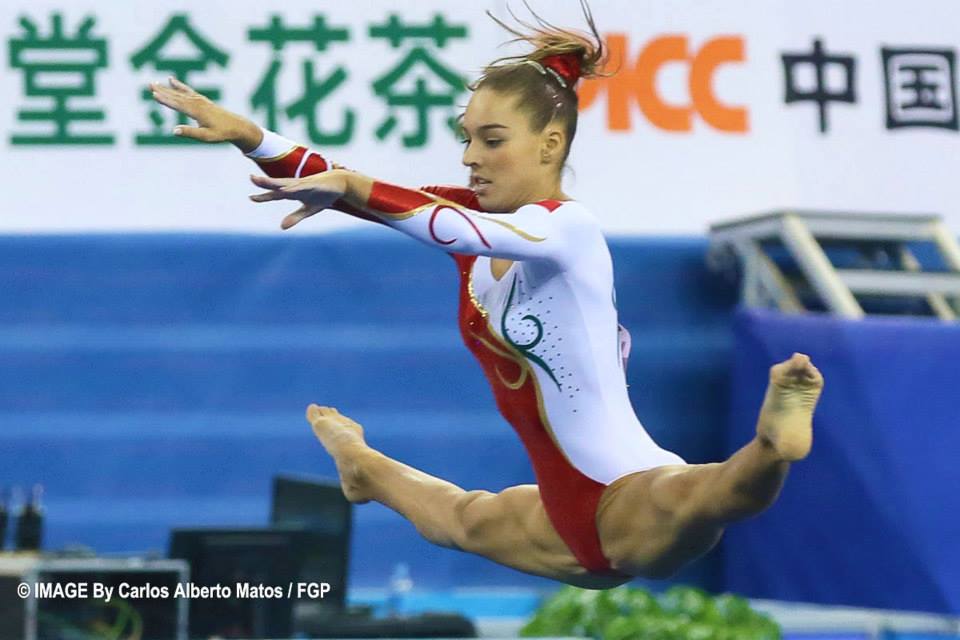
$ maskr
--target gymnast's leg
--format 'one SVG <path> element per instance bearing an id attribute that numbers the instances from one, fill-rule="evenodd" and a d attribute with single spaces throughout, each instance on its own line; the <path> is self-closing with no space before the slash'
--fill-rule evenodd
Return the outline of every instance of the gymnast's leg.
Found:
<path id="1" fill-rule="evenodd" d="M 335 460 L 344 494 L 350 502 L 376 501 L 396 511 L 409 520 L 426 539 L 438 545 L 477 554 L 517 570 L 581 586 L 600 588 L 622 583 L 590 575 L 579 564 L 549 522 L 535 484 L 512 487 L 496 494 L 485 491 L 466 491 L 455 485 L 394 460 L 371 448 L 364 442 L 362 426 L 332 408 L 309 405 L 306 415 L 317 437 Z"/>
<path id="2" fill-rule="evenodd" d="M 727 524 L 758 514 L 772 505 L 780 493 L 791 464 L 807 456 L 812 445 L 812 416 L 823 385 L 822 376 L 806 355 L 794 354 L 790 359 L 771 367 L 769 383 L 759 415 L 755 438 L 723 463 L 662 467 L 624 477 L 609 486 L 602 497 L 598 514 L 598 527 L 604 552 L 616 569 L 638 575 L 666 577 L 716 544 Z"/>
<path id="3" fill-rule="evenodd" d="M 771 367 L 769 381 L 758 419 L 755 438 L 725 462 L 715 466 L 707 464 L 691 506 L 704 518 L 723 523 L 727 523 L 753 516 L 768 508 L 777 498 L 785 480 L 791 463 L 803 459 L 809 454 L 812 443 L 812 417 L 823 386 L 823 377 L 805 354 L 795 354 L 788 360 Z"/>

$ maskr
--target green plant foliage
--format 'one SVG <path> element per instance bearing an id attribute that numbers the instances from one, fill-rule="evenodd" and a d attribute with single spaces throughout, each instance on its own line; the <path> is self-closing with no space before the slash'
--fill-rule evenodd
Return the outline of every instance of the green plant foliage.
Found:
<path id="1" fill-rule="evenodd" d="M 632 587 L 620 587 L 605 591 L 592 591 L 569 587 L 562 588 L 545 602 L 521 631 L 523 637 L 574 636 L 593 638 L 597 640 L 782 640 L 780 627 L 769 617 L 752 610 L 747 600 L 732 594 L 713 596 L 700 589 L 682 586 L 674 586 L 657 596 L 644 589 Z"/>

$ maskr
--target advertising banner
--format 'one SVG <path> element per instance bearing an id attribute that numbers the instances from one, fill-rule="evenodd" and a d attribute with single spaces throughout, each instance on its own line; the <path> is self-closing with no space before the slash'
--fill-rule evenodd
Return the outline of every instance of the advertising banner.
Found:
<path id="1" fill-rule="evenodd" d="M 170 0 L 130 3 L 16 0 L 0 7 L 0 31 L 6 61 L 0 73 L 0 169 L 4 191 L 0 233 L 116 231 L 276 231 L 288 204 L 255 205 L 245 198 L 257 190 L 246 177 L 257 168 L 229 145 L 205 145 L 172 136 L 173 126 L 187 121 L 153 102 L 147 84 L 174 75 L 220 103 L 355 170 L 404 185 L 464 184 L 467 177 L 454 124 L 471 96 L 467 87 L 493 59 L 524 50 L 520 45 L 498 46 L 512 37 L 484 13 L 510 20 L 506 3 L 403 2 L 382 0 L 348 3 L 289 0 L 273 6 L 247 0 L 187 3 Z M 592 11 L 611 53 L 612 76 L 582 83 L 580 125 L 564 180 L 567 193 L 589 205 L 608 232 L 630 234 L 703 233 L 711 221 L 784 208 L 943 214 L 951 228 L 960 231 L 960 182 L 955 177 L 960 139 L 958 128 L 956 52 L 960 42 L 960 4 L 947 0 L 913 2 L 747 0 L 742 2 L 594 0 Z M 579 2 L 534 2 L 539 15 L 560 27 L 586 28 Z M 314 233 L 362 222 L 332 212 L 297 228 L 296 233 Z M 530 19 L 521 3 L 512 3 L 519 17 Z"/>

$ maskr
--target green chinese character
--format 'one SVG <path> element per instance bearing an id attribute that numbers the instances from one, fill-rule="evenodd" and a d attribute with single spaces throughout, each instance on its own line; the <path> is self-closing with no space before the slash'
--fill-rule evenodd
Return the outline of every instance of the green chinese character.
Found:
<path id="1" fill-rule="evenodd" d="M 134 68 L 138 70 L 149 63 L 155 70 L 163 75 L 173 75 L 183 82 L 195 86 L 197 91 L 216 101 L 220 101 L 221 93 L 218 88 L 198 88 L 187 76 L 191 73 L 205 70 L 212 63 L 225 68 L 230 55 L 211 44 L 191 26 L 185 14 L 175 14 L 152 40 L 131 56 L 130 60 Z M 136 134 L 136 145 L 192 144 L 196 141 L 172 135 L 173 125 L 165 125 L 165 112 L 153 99 L 149 86 L 141 89 L 141 99 L 150 106 L 149 118 L 153 126 L 153 131 Z M 165 52 L 170 42 L 181 34 L 191 46 L 192 50 L 189 54 Z M 176 124 L 187 124 L 187 117 L 181 113 L 176 113 Z"/>
<path id="2" fill-rule="evenodd" d="M 445 108 L 449 112 L 447 123 L 451 130 L 456 130 L 456 119 L 451 112 L 456 100 L 466 89 L 464 78 L 441 63 L 421 44 L 416 44 L 395 67 L 373 82 L 373 91 L 385 100 L 390 109 L 390 114 L 376 130 L 377 139 L 383 140 L 394 130 L 398 122 L 395 113 L 399 108 L 412 108 L 416 113 L 417 131 L 401 136 L 405 147 L 423 147 L 428 139 L 430 109 Z M 436 47 L 444 48 L 451 39 L 467 37 L 467 27 L 449 25 L 440 14 L 436 15 L 432 23 L 421 25 L 403 25 L 397 15 L 393 13 L 385 24 L 370 27 L 369 36 L 387 40 L 393 48 L 398 48 L 407 40 L 431 40 Z M 441 90 L 431 89 L 427 81 L 431 78 L 443 85 Z M 409 86 L 412 77 L 413 89 L 401 90 L 401 85 Z"/>
<path id="3" fill-rule="evenodd" d="M 345 28 L 328 28 L 324 16 L 314 16 L 312 26 L 305 28 L 285 27 L 279 15 L 273 15 L 268 26 L 248 29 L 249 41 L 269 43 L 273 50 L 273 58 L 267 71 L 251 97 L 252 109 L 265 111 L 267 128 L 278 131 L 278 101 L 277 80 L 282 67 L 281 51 L 288 43 L 301 42 L 312 44 L 317 52 L 324 52 L 332 43 L 349 41 L 349 31 Z M 352 137 L 355 124 L 355 114 L 353 109 L 345 109 L 342 127 L 334 131 L 321 130 L 318 115 L 318 105 L 346 81 L 348 72 L 340 65 L 324 78 L 315 78 L 313 61 L 308 59 L 302 62 L 304 93 L 301 98 L 290 104 L 283 111 L 289 119 L 306 118 L 308 137 L 315 144 L 327 146 L 347 144 Z"/>
<path id="4" fill-rule="evenodd" d="M 51 122 L 55 130 L 49 135 L 15 134 L 9 138 L 12 145 L 82 144 L 101 145 L 114 143 L 114 136 L 110 134 L 81 134 L 70 130 L 70 123 L 78 121 L 105 121 L 104 111 L 97 109 L 71 109 L 67 103 L 69 98 L 90 97 L 95 95 L 94 73 L 107 66 L 107 41 L 101 38 L 91 38 L 90 32 L 96 21 L 91 16 L 85 19 L 73 37 L 64 36 L 62 14 L 54 13 L 51 20 L 53 33 L 45 37 L 40 36 L 35 23 L 23 16 L 19 21 L 25 32 L 23 36 L 9 40 L 9 59 L 11 68 L 23 70 L 25 95 L 30 98 L 52 98 L 51 109 L 18 109 L 18 120 L 22 122 Z"/>

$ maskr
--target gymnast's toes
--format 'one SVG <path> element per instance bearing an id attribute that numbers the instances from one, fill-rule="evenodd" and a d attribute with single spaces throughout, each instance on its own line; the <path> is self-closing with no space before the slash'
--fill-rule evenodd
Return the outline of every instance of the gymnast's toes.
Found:
<path id="1" fill-rule="evenodd" d="M 823 377 L 819 370 L 815 367 L 807 355 L 795 352 L 788 360 L 774 365 L 770 371 L 770 382 L 778 387 L 811 390 L 819 390 L 823 385 Z"/>
<path id="2" fill-rule="evenodd" d="M 312 404 L 308 406 L 306 414 L 315 435 L 334 460 L 340 479 L 342 491 L 348 500 L 355 503 L 362 503 L 371 500 L 367 488 L 365 464 L 373 453 L 364 441 L 362 427 L 355 421 L 341 414 L 334 408 Z"/>

